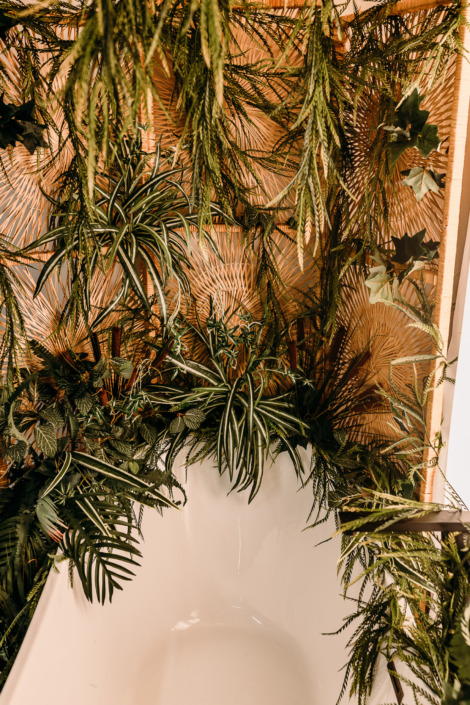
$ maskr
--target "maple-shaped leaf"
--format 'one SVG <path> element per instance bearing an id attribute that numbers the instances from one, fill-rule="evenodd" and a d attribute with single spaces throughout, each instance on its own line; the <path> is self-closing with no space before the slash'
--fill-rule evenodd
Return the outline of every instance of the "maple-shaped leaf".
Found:
<path id="1" fill-rule="evenodd" d="M 390 141 L 388 146 L 390 151 L 392 164 L 396 162 L 401 155 L 408 149 L 417 145 L 418 137 L 416 136 L 411 137 L 410 132 L 398 126 L 387 126 L 383 129 L 388 132 Z"/>
<path id="2" fill-rule="evenodd" d="M 431 152 L 438 149 L 441 143 L 441 141 L 438 136 L 438 126 L 433 124 L 425 124 L 418 137 L 416 146 L 423 157 L 427 158 Z"/>
<path id="3" fill-rule="evenodd" d="M 15 123 L 14 121 L 10 121 L 2 125 L 0 122 L 0 148 L 5 149 L 9 146 L 14 146 L 18 138 L 21 129 L 18 123 Z"/>
<path id="4" fill-rule="evenodd" d="M 385 264 L 370 269 L 368 278 L 366 279 L 365 284 L 370 290 L 369 301 L 373 304 L 379 302 L 388 303 L 392 303 L 393 299 L 392 290 L 390 284 L 390 277 L 386 270 Z"/>
<path id="5" fill-rule="evenodd" d="M 417 201 L 420 201 L 429 190 L 438 194 L 440 186 L 434 177 L 434 172 L 427 170 L 423 167 L 415 167 L 407 172 L 401 172 L 407 174 L 405 179 L 403 179 L 402 184 L 409 186 L 414 190 Z"/>
<path id="6" fill-rule="evenodd" d="M 21 123 L 23 130 L 17 139 L 22 142 L 26 149 L 32 154 L 33 154 L 38 147 L 48 148 L 48 145 L 43 136 L 43 132 L 46 128 L 46 126 L 31 122 L 25 121 Z"/>
<path id="7" fill-rule="evenodd" d="M 19 120 L 32 120 L 34 108 L 35 105 L 33 100 L 28 101 L 25 103 L 18 106 L 17 105 L 5 103 L 4 98 L 4 93 L 0 97 L 0 123 L 5 124 L 12 119 Z"/>
<path id="8" fill-rule="evenodd" d="M 396 117 L 397 125 L 403 129 L 409 131 L 411 137 L 420 133 L 426 124 L 429 115 L 429 111 L 420 109 L 420 105 L 426 96 L 420 96 L 417 88 L 404 100 L 401 103 L 396 110 Z"/>
<path id="9" fill-rule="evenodd" d="M 428 157 L 431 152 L 438 149 L 441 143 L 438 134 L 438 125 L 427 125 L 427 120 L 430 112 L 419 107 L 425 96 L 419 96 L 419 90 L 415 89 L 396 109 L 396 117 L 393 125 L 384 127 L 389 134 L 389 142 L 388 147 L 393 165 L 407 149 L 416 147 L 424 158 Z"/>
<path id="10" fill-rule="evenodd" d="M 33 115 L 35 108 L 34 100 L 30 100 L 23 104 L 17 106 L 12 104 L 5 103 L 3 94 L 0 98 L 0 148 L 6 149 L 9 146 L 14 146 L 16 142 L 21 142 L 28 150 L 32 155 L 37 147 L 48 147 L 43 137 L 43 131 L 46 127 L 37 123 L 34 119 Z"/>
<path id="11" fill-rule="evenodd" d="M 399 264 L 406 264 L 412 259 L 418 259 L 426 253 L 422 243 L 426 233 L 426 229 L 423 229 L 411 237 L 406 233 L 400 238 L 392 236 L 392 240 L 395 247 L 395 254 L 391 259 Z"/>
<path id="12" fill-rule="evenodd" d="M 400 264 L 406 264 L 412 260 L 425 259 L 430 262 L 435 256 L 440 243 L 433 241 L 425 243 L 423 241 L 426 234 L 426 229 L 424 229 L 411 236 L 406 233 L 400 238 L 392 236 L 392 240 L 395 247 L 395 255 L 391 258 L 393 262 Z"/>
<path id="13" fill-rule="evenodd" d="M 445 180 L 446 174 L 444 173 L 437 173 L 430 169 L 429 168 L 429 173 L 432 177 L 440 189 L 445 187 Z"/>
<path id="14" fill-rule="evenodd" d="M 439 257 L 438 249 L 441 242 L 432 240 L 427 242 L 423 243 L 423 246 L 426 251 L 426 260 L 431 261 L 435 258 Z"/>

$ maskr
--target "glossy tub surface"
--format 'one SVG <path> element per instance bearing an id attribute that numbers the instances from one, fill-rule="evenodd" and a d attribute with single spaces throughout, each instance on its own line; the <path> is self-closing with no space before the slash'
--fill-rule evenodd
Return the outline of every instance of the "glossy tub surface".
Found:
<path id="1" fill-rule="evenodd" d="M 188 502 L 182 511 L 167 510 L 163 517 L 149 510 L 145 512 L 143 557 L 135 579 L 115 595 L 112 605 L 88 604 L 79 585 L 70 588 L 65 563 L 59 572 L 51 575 L 22 648 L 0 699 L 2 705 L 124 705 L 335 705 L 343 677 L 338 672 L 346 660 L 345 636 L 322 636 L 337 629 L 352 605 L 343 602 L 336 574 L 339 540 L 316 545 L 334 533 L 332 522 L 304 532 L 312 500 L 310 488 L 301 491 L 288 457 L 281 456 L 266 472 L 262 488 L 251 505 L 247 505 L 247 494 L 228 493 L 228 483 L 208 462 L 188 468 L 187 482 L 183 466 L 178 471 L 188 493 Z M 393 702 L 387 680 L 385 702 Z"/>

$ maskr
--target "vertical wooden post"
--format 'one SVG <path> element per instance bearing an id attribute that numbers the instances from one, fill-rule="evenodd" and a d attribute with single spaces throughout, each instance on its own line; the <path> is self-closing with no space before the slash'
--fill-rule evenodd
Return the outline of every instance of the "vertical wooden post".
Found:
<path id="1" fill-rule="evenodd" d="M 442 334 L 445 353 L 447 350 L 452 309 L 455 263 L 457 248 L 459 216 L 461 199 L 470 98 L 470 66 L 467 56 L 458 55 L 456 61 L 455 84 L 449 150 L 449 156 L 443 218 L 443 228 L 441 238 L 439 266 L 436 295 L 435 323 Z M 440 385 L 429 397 L 426 417 L 428 433 L 432 441 L 440 430 L 442 421 L 444 385 Z M 426 470 L 421 490 L 421 501 L 432 501 L 435 467 L 430 467 Z M 464 24 L 461 28 L 461 40 L 466 51 L 470 51 L 470 31 Z M 424 460 L 430 462 L 432 458 L 432 452 L 428 450 L 425 454 Z M 467 20 L 469 16 L 468 7 L 463 11 Z"/>

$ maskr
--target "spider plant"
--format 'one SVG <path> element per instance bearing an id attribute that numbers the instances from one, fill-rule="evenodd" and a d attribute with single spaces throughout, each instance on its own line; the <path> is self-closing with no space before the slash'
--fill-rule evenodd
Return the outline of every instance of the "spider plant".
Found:
<path id="1" fill-rule="evenodd" d="M 188 290 L 186 271 L 190 264 L 188 258 L 192 236 L 190 228 L 196 221 L 183 186 L 183 171 L 177 167 L 172 168 L 158 148 L 155 154 L 149 155 L 142 151 L 141 137 L 121 142 L 115 149 L 108 173 L 94 184 L 94 204 L 87 210 L 73 192 L 63 203 L 58 204 L 54 227 L 24 249 L 25 253 L 53 243 L 56 249 L 40 272 L 35 293 L 39 294 L 48 278 L 54 270 L 67 263 L 69 268 L 72 294 L 68 302 L 69 316 L 82 307 L 89 312 L 91 295 L 90 283 L 97 268 L 109 273 L 117 263 L 122 267 L 122 287 L 115 297 L 94 321 L 96 327 L 120 302 L 125 305 L 131 293 L 148 312 L 155 304 L 162 324 L 166 323 L 168 315 L 165 287 L 169 277 L 183 289 Z M 147 289 L 147 277 L 155 293 L 150 297 Z"/>
<path id="2" fill-rule="evenodd" d="M 176 453 L 183 448 L 188 447 L 188 464 L 209 457 L 213 459 L 220 473 L 228 472 L 233 489 L 244 490 L 249 488 L 249 502 L 254 498 L 260 487 L 267 459 L 285 451 L 289 453 L 298 477 L 303 475 L 302 461 L 292 438 L 303 434 L 305 426 L 296 414 L 291 392 L 283 390 L 286 381 L 290 387 L 295 374 L 282 358 L 287 349 L 274 338 L 267 336 L 266 321 L 255 322 L 248 314 L 242 314 L 238 323 L 212 315 L 204 327 L 187 326 L 193 330 L 204 353 L 207 365 L 183 355 L 168 354 L 167 361 L 175 379 L 174 385 L 156 384 L 152 395 L 155 403 L 167 405 L 175 415 L 171 423 L 160 436 L 161 442 L 167 444 L 166 468 L 170 471 Z"/>

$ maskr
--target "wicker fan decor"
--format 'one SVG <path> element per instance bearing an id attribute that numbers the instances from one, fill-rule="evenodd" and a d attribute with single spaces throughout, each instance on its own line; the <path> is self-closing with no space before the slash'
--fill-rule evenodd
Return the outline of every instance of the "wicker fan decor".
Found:
<path id="1" fill-rule="evenodd" d="M 438 125 L 441 142 L 440 151 L 432 151 L 428 159 L 424 160 L 416 148 L 406 150 L 393 167 L 392 178 L 385 190 L 386 205 L 382 200 L 381 181 L 384 167 L 383 152 L 384 131 L 382 122 L 383 116 L 379 109 L 380 102 L 384 106 L 384 98 L 380 94 L 380 86 L 372 86 L 363 93 L 357 106 L 356 115 L 352 116 L 349 137 L 352 153 L 352 165 L 350 181 L 350 189 L 357 198 L 356 203 L 352 200 L 351 219 L 357 218 L 359 209 L 364 208 L 363 216 L 359 216 L 359 229 L 365 218 L 371 218 L 375 223 L 375 230 L 381 234 L 384 243 L 390 240 L 390 235 L 401 236 L 407 232 L 410 236 L 426 227 L 426 239 L 440 240 L 442 231 L 445 193 L 443 188 L 437 193 L 429 191 L 419 203 L 412 188 L 402 184 L 406 171 L 425 165 L 437 174 L 446 174 L 448 170 L 448 152 L 453 116 L 453 101 L 456 84 L 456 62 L 454 56 L 447 69 L 432 86 L 428 70 L 423 77 L 417 76 L 417 82 L 420 94 L 427 96 L 419 108 L 429 111 L 428 123 Z M 424 9 L 416 12 L 411 11 L 400 16 L 410 34 L 419 34 L 420 28 L 427 19 L 429 10 Z M 395 98 L 398 102 L 403 97 L 398 81 Z M 381 38 L 385 44 L 387 31 L 381 27 Z M 435 16 L 434 23 L 438 26 L 440 18 Z M 376 149 L 382 142 L 382 148 Z"/>
<path id="2" fill-rule="evenodd" d="M 193 298 L 193 302 L 185 314 L 189 316 L 197 309 L 199 316 L 204 318 L 209 297 L 218 298 L 220 309 L 227 311 L 237 307 L 249 311 L 256 320 L 264 314 L 263 300 L 267 292 L 259 287 L 261 262 L 259 253 L 254 248 L 247 249 L 242 229 L 238 227 L 215 226 L 213 236 L 221 257 L 207 250 L 195 249 L 191 261 L 194 269 L 188 273 Z M 271 260 L 277 271 L 277 281 L 274 285 L 275 293 L 286 321 L 292 320 L 298 313 L 299 301 L 304 290 L 315 285 L 315 271 L 312 257 L 306 259 L 303 271 L 299 267 L 296 245 L 288 229 L 280 229 L 270 238 Z"/>
<path id="3" fill-rule="evenodd" d="M 191 298 L 182 302 L 182 315 L 194 327 L 205 327 L 212 311 L 216 316 L 225 319 L 231 327 L 240 323 L 240 316 L 249 315 L 254 322 L 259 322 L 268 314 L 274 314 L 274 305 L 267 300 L 266 280 L 262 276 L 262 263 L 259 253 L 252 249 L 247 251 L 241 227 L 233 227 L 228 230 L 223 226 L 215 226 L 212 236 L 222 257 L 195 246 L 191 258 L 192 269 L 187 273 L 191 289 Z M 286 342 L 289 335 L 289 327 L 299 314 L 305 291 L 316 286 L 315 264 L 312 257 L 305 257 L 305 264 L 303 272 L 298 263 L 296 242 L 290 237 L 288 229 L 278 232 L 272 237 L 271 248 L 272 263 L 276 270 L 276 277 L 271 281 L 279 325 L 286 333 Z M 207 363 L 207 350 L 198 339 L 197 335 L 187 334 L 184 341 L 188 355 L 199 362 Z M 234 373 L 236 377 L 244 366 L 240 357 L 238 366 Z"/>
<path id="4" fill-rule="evenodd" d="M 355 281 L 351 275 L 345 287 L 344 306 L 341 318 L 348 331 L 348 343 L 345 357 L 352 357 L 360 353 L 365 352 L 365 362 L 356 378 L 356 385 L 370 391 L 374 400 L 372 409 L 369 402 L 357 410 L 358 414 L 345 422 L 345 429 L 350 424 L 349 432 L 352 437 L 366 442 L 375 439 L 389 439 L 401 434 L 393 419 L 389 403 L 374 391 L 379 387 L 386 391 L 394 394 L 397 390 L 402 393 L 409 392 L 409 385 L 414 381 L 409 365 L 397 366 L 393 368 L 393 383 L 396 389 L 392 390 L 390 382 L 390 362 L 404 357 L 432 353 L 432 346 L 429 337 L 421 330 L 409 325 L 410 319 L 396 308 L 379 303 L 371 304 L 369 300 L 370 291 L 360 279 Z M 400 291 L 403 297 L 412 304 L 417 304 L 417 297 L 413 286 L 408 280 L 401 285 Z M 429 370 L 420 365 L 419 373 L 422 378 Z"/>
<path id="5" fill-rule="evenodd" d="M 0 231 L 9 238 L 14 245 L 21 247 L 37 239 L 47 228 L 47 222 L 53 206 L 47 195 L 53 198 L 56 195 L 60 177 L 69 166 L 72 158 L 72 149 L 66 135 L 63 111 L 57 101 L 52 98 L 63 86 L 66 77 L 58 77 L 53 84 L 53 90 L 49 92 L 49 116 L 56 129 L 49 126 L 45 133 L 49 149 L 38 148 L 33 155 L 21 144 L 17 144 L 7 152 L 2 152 L 2 166 L 5 174 L 0 181 Z M 15 103 L 21 104 L 22 98 L 20 91 L 22 81 L 19 75 L 20 69 L 11 51 L 2 56 L 3 70 L 9 77 L 9 93 L 16 98 Z M 47 67 L 52 57 L 44 53 L 43 66 Z M 71 30 L 64 30 L 68 38 Z"/>
<path id="6" fill-rule="evenodd" d="M 359 101 L 357 119 L 350 135 L 350 142 L 354 145 L 351 190 L 361 196 L 353 210 L 353 217 L 357 218 L 359 238 L 364 233 L 369 215 L 375 221 L 376 229 L 382 232 L 382 242 L 386 247 L 392 236 L 413 235 L 426 227 L 426 239 L 440 240 L 439 265 L 436 284 L 436 304 L 434 320 L 443 337 L 444 351 L 447 344 L 452 312 L 455 263 L 457 253 L 458 227 L 468 123 L 468 104 L 470 94 L 467 63 L 462 56 L 454 56 L 445 72 L 434 85 L 429 86 L 431 75 L 418 76 L 422 67 L 417 67 L 416 81 L 426 99 L 420 107 L 430 111 L 429 124 L 438 124 L 441 143 L 440 153 L 433 152 L 427 163 L 435 172 L 446 175 L 445 188 L 436 193 L 428 192 L 418 204 L 411 188 L 401 184 L 403 176 L 400 172 L 423 164 L 416 149 L 407 150 L 397 161 L 392 185 L 385 192 L 396 197 L 389 200 L 389 211 L 386 219 L 380 201 L 380 188 L 374 189 L 374 180 L 383 167 L 380 161 L 380 152 L 367 169 L 366 156 L 374 147 L 380 118 L 377 114 L 378 103 L 371 90 Z M 431 0 L 414 0 L 396 3 L 397 26 L 407 24 L 404 33 L 417 33 L 422 22 L 433 22 L 437 33 L 444 8 Z M 443 384 L 427 397 L 427 433 L 431 439 L 440 431 L 442 417 L 443 390 Z M 431 467 L 425 473 L 421 496 L 424 501 L 432 501 L 435 468 Z M 470 44 L 470 35 L 463 26 L 460 31 L 460 39 L 466 52 Z M 382 30 L 378 41 L 387 39 L 390 34 Z M 432 450 L 424 452 L 424 461 L 431 460 Z M 373 197 L 367 202 L 362 195 L 364 189 Z M 395 99 L 400 101 L 402 94 L 398 87 Z"/>
<path id="7" fill-rule="evenodd" d="M 23 288 L 17 290 L 17 295 L 23 315 L 26 333 L 29 340 L 35 339 L 54 355 L 64 354 L 68 349 L 76 353 L 87 353 L 92 359 L 93 352 L 84 318 L 80 317 L 75 323 L 68 320 L 60 327 L 61 316 L 70 291 L 70 285 L 67 275 L 61 277 L 57 271 L 48 279 L 40 293 L 35 297 L 36 280 L 25 268 L 17 272 Z M 121 285 L 121 270 L 116 266 L 112 271 L 105 274 L 99 271 L 94 276 L 91 288 L 91 304 L 92 316 L 86 323 L 92 328 L 94 319 L 106 305 L 116 297 Z M 98 338 L 106 345 L 109 328 L 118 323 L 121 313 L 116 309 L 93 331 L 98 334 Z M 34 369 L 37 364 L 37 358 L 29 352 L 23 363 Z M 138 336 L 134 340 L 135 347 L 139 347 Z M 135 351 L 131 348 L 127 353 L 133 355 Z M 0 318 L 0 331 L 3 327 Z"/>

